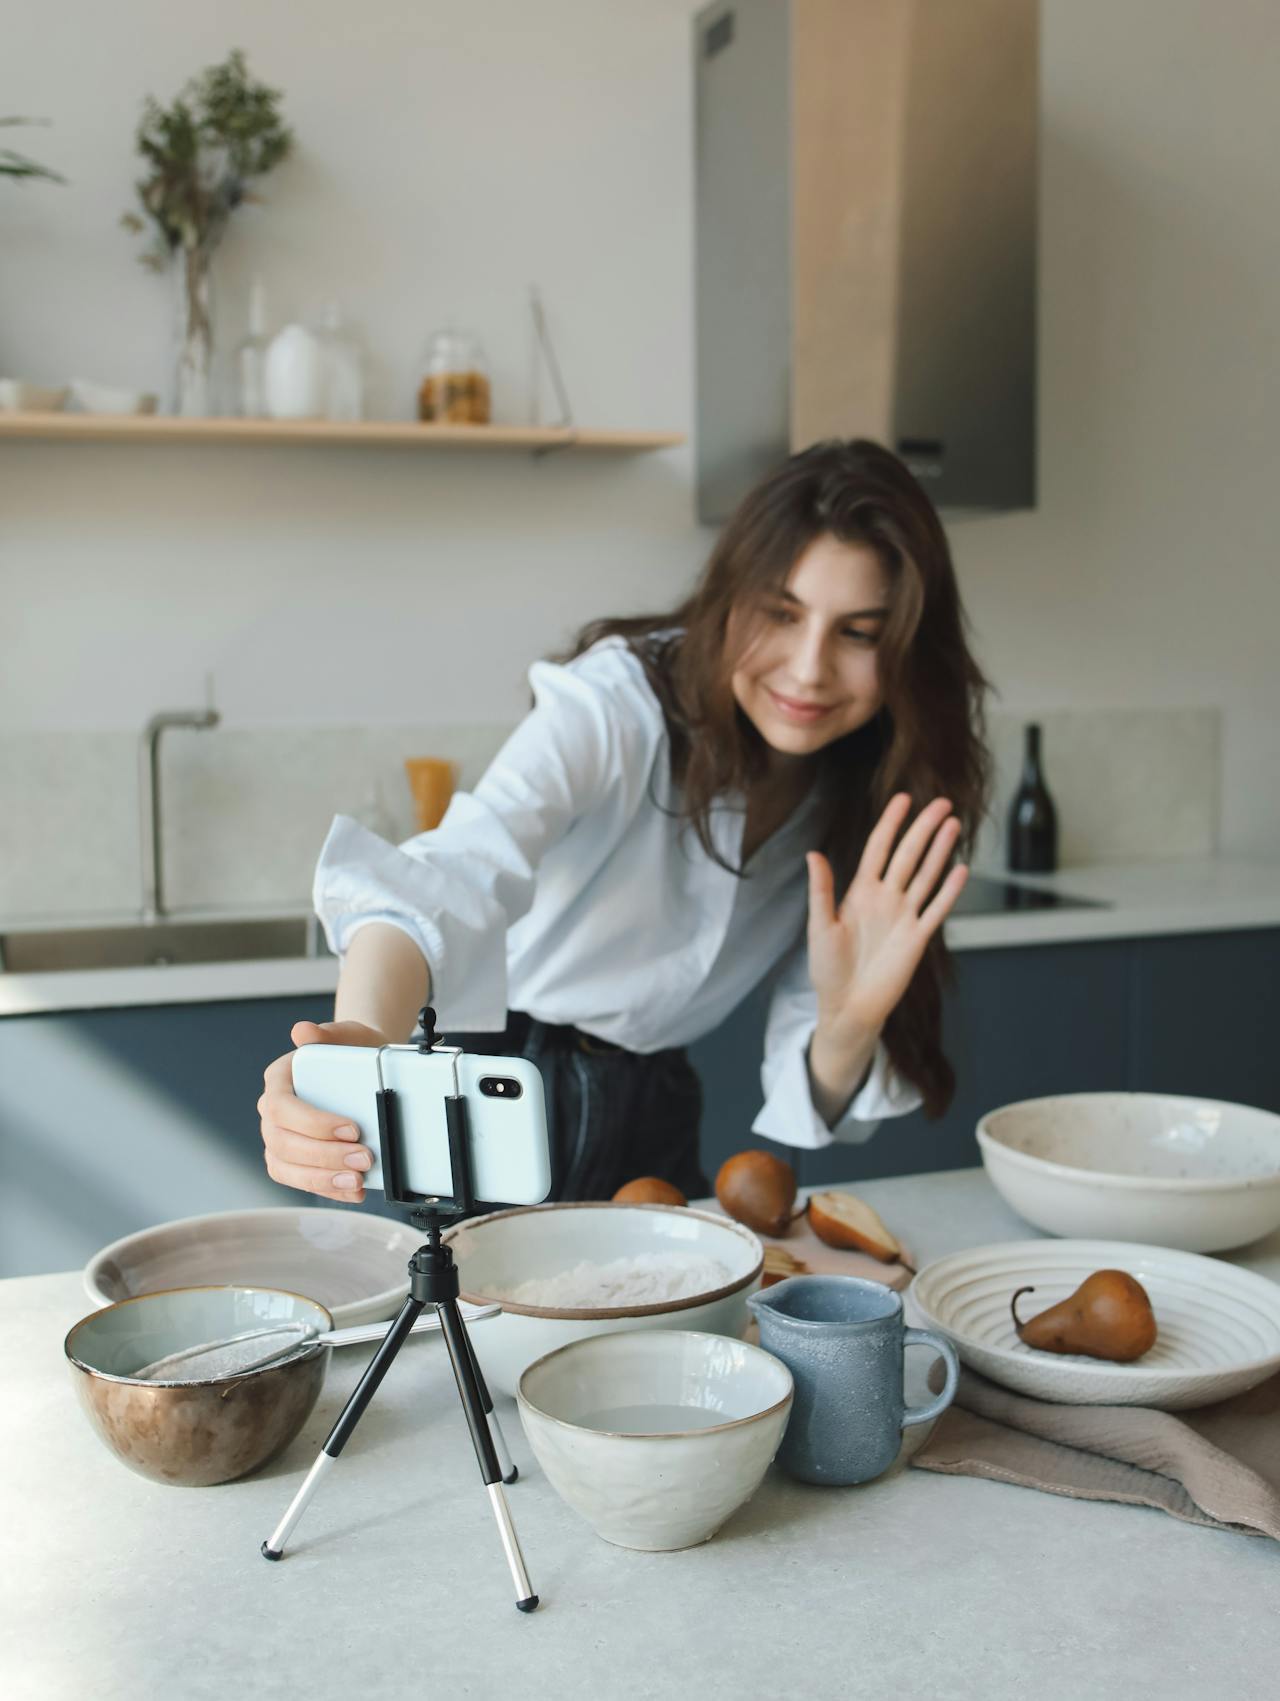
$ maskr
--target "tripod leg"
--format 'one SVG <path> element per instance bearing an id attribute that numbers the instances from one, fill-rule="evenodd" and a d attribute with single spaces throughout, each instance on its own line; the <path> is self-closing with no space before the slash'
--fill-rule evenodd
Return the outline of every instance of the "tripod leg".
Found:
<path id="1" fill-rule="evenodd" d="M 463 1325 L 463 1339 L 477 1384 L 482 1408 L 487 1419 L 492 1434 L 503 1483 L 510 1485 L 518 1479 L 518 1469 L 513 1463 L 469 1333 Z"/>
<path id="2" fill-rule="evenodd" d="M 473 1353 L 455 1299 L 438 1303 L 437 1309 L 475 1450 L 499 1530 L 516 1594 L 517 1608 L 524 1612 L 532 1612 L 538 1605 L 538 1596 L 532 1591 L 500 1480 L 501 1471 L 482 1401 Z"/>
<path id="3" fill-rule="evenodd" d="M 337 1458 L 424 1307 L 424 1303 L 410 1295 L 372 1359 L 325 1442 L 319 1455 L 276 1529 L 260 1549 L 266 1559 L 278 1560 L 283 1557 L 285 1544 L 321 1479 Z"/>

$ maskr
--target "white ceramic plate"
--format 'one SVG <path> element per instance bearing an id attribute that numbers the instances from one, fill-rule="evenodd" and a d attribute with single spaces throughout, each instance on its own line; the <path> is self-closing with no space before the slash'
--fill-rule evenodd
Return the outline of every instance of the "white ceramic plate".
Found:
<path id="1" fill-rule="evenodd" d="M 335 1328 L 387 1319 L 398 1310 L 408 1290 L 407 1261 L 425 1237 L 409 1225 L 371 1213 L 307 1207 L 280 1207 L 217 1213 L 164 1223 L 117 1240 L 92 1257 L 82 1277 L 89 1297 L 97 1306 L 166 1289 L 221 1285 L 282 1289 L 318 1301 L 332 1314 Z"/>
<path id="2" fill-rule="evenodd" d="M 907 1308 L 913 1319 L 950 1337 L 964 1364 L 1011 1390 L 1057 1403 L 1135 1405 L 1174 1410 L 1216 1403 L 1253 1387 L 1280 1369 L 1280 1283 L 1208 1257 L 1146 1245 L 1110 1241 L 1034 1240 L 996 1244 L 953 1254 L 921 1269 L 907 1292 Z M 1091 1273 L 1102 1268 L 1124 1269 L 1141 1283 L 1151 1299 L 1159 1331 L 1156 1345 L 1140 1360 L 1127 1365 L 1030 1349 L 1018 1339 L 1010 1312 L 1010 1298 L 1020 1286 L 1035 1286 L 1018 1304 L 1024 1321 L 1067 1296 Z"/>

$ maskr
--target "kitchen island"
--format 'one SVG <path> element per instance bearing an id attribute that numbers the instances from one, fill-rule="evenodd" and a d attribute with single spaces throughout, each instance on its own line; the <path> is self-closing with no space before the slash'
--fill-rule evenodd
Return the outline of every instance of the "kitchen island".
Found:
<path id="1" fill-rule="evenodd" d="M 1236 1701 L 1274 1696 L 1280 1663 L 1280 1547 L 1262 1538 L 1197 1528 L 1144 1508 L 1066 1499 L 987 1481 L 896 1468 L 874 1484 L 835 1490 L 795 1484 L 772 1467 L 756 1496 L 705 1546 L 653 1555 L 609 1547 L 560 1501 L 532 1459 L 512 1401 L 497 1404 L 521 1479 L 506 1492 L 541 1609 L 518 1614 L 441 1341 L 433 1335 L 412 1339 L 301 1523 L 285 1562 L 267 1566 L 259 1555 L 372 1349 L 340 1349 L 303 1435 L 273 1464 L 243 1482 L 194 1491 L 164 1487 L 130 1473 L 100 1445 L 77 1406 L 61 1351 L 65 1330 L 89 1308 L 77 1273 L 0 1282 L 0 1327 L 6 1370 L 0 1417 L 0 1693 L 9 1701 L 223 1700 L 233 1693 L 260 1696 L 546 1698 L 828 1701 L 850 1696 L 1026 1701 L 1151 1701 L 1226 1692 Z M 964 1247 L 1030 1236 L 976 1169 L 858 1183 L 858 1189 L 925 1262 Z M 1280 1280 L 1280 1234 L 1232 1260 Z M 928 1355 L 912 1351 L 909 1391 L 918 1396 Z"/>

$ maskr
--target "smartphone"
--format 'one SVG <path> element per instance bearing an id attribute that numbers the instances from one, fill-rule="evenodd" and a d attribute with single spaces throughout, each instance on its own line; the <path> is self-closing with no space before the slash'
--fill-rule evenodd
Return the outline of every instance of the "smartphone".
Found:
<path id="1" fill-rule="evenodd" d="M 473 1191 L 476 1200 L 493 1206 L 542 1203 L 551 1189 L 550 1155 L 542 1077 L 536 1065 L 527 1058 L 464 1054 L 456 1056 L 458 1088 L 466 1103 Z M 417 1194 L 449 1196 L 453 1187 L 444 1099 L 454 1093 L 454 1055 L 405 1048 L 385 1049 L 381 1054 L 381 1084 L 395 1093 L 401 1137 L 402 1184 Z M 313 1043 L 299 1048 L 293 1056 L 294 1093 L 302 1100 L 351 1120 L 375 1160 L 363 1177 L 365 1188 L 384 1189 L 377 1114 L 378 1054 L 376 1048 Z"/>

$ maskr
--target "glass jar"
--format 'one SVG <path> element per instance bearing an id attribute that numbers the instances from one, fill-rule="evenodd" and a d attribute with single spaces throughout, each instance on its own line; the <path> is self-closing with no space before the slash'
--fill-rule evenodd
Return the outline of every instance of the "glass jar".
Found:
<path id="1" fill-rule="evenodd" d="M 478 339 L 469 332 L 451 327 L 438 332 L 431 338 L 426 351 L 418 394 L 418 413 L 421 421 L 454 424 L 488 424 L 490 420 L 490 387 L 488 362 Z"/>

